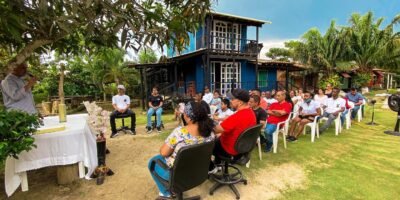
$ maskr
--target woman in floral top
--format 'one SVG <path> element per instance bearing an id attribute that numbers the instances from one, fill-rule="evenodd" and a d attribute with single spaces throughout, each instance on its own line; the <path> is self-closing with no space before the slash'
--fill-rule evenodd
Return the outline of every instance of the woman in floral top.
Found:
<path id="1" fill-rule="evenodd" d="M 183 115 L 184 119 L 187 123 L 187 125 L 183 127 L 179 127 L 174 130 L 168 137 L 165 141 L 160 150 L 160 154 L 152 158 L 149 162 L 149 169 L 150 167 L 150 163 L 154 160 L 160 159 L 171 168 L 173 165 L 178 152 L 180 148 L 191 145 L 200 143 L 207 142 L 214 140 L 214 135 L 212 132 L 214 125 L 212 120 L 208 117 L 208 113 L 207 108 L 203 105 L 199 103 L 192 102 L 188 102 L 185 106 Z M 159 190 L 159 197 L 156 199 L 170 199 L 171 197 L 170 191 L 166 188 L 159 182 L 157 178 L 152 175 L 156 183 Z M 156 164 L 155 168 L 155 172 L 163 179 L 168 181 L 170 176 L 169 171 L 164 169 Z"/>

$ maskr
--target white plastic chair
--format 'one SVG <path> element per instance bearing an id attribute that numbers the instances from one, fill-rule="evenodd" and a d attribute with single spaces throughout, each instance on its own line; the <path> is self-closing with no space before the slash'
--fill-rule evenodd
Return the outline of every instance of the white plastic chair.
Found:
<path id="1" fill-rule="evenodd" d="M 364 106 L 366 103 L 365 99 L 363 99 L 363 103 L 361 104 L 359 109 L 357 113 L 357 121 L 360 122 L 361 122 L 362 118 L 363 118 L 362 114 L 362 110 Z"/>
<path id="2" fill-rule="evenodd" d="M 346 129 L 349 129 L 351 126 L 351 114 L 354 107 L 354 103 L 349 101 L 348 103 L 351 108 L 349 109 L 347 110 L 349 110 L 345 117 Z"/>
<path id="3" fill-rule="evenodd" d="M 286 120 L 277 124 L 277 128 L 273 134 L 273 153 L 277 153 L 278 139 L 279 133 L 282 133 L 284 146 L 285 150 L 287 148 L 286 141 L 286 136 L 288 132 L 289 124 L 289 123 L 292 118 L 292 117 L 294 114 L 295 113 L 291 112 Z M 282 127 L 282 128 L 279 127 L 283 126 Z"/>
<path id="4" fill-rule="evenodd" d="M 315 138 L 315 136 L 316 134 L 318 139 L 319 137 L 319 131 L 317 131 L 318 124 L 318 120 L 320 117 L 321 116 L 316 116 L 314 119 L 314 121 L 306 124 L 304 127 L 303 131 L 303 135 L 307 134 L 306 133 L 306 128 L 309 127 L 311 128 L 311 142 L 314 142 Z"/>
<path id="5" fill-rule="evenodd" d="M 338 136 L 342 131 L 340 116 L 341 116 L 341 112 L 339 112 L 338 115 L 334 121 L 335 127 L 335 135 Z M 328 119 L 327 117 L 323 117 L 319 119 L 320 123 L 322 121 L 327 121 Z M 317 134 L 319 135 L 319 122 L 317 128 L 316 126 L 317 130 Z"/>

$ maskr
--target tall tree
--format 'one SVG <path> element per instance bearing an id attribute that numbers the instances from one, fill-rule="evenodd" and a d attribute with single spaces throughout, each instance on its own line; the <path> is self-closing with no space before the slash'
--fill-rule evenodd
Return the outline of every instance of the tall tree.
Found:
<path id="1" fill-rule="evenodd" d="M 138 55 L 138 61 L 141 65 L 142 64 L 156 63 L 158 59 L 156 54 L 153 49 L 149 48 L 145 48 L 141 50 L 140 51 Z"/>
<path id="2" fill-rule="evenodd" d="M 22 0 L 8 1 L 0 0 L 0 46 L 11 50 L 15 55 L 8 63 L 8 68 L 23 62 L 35 52 L 42 53 L 47 50 L 64 49 L 66 44 L 71 48 L 67 51 L 73 51 L 79 48 L 80 38 L 82 35 L 87 45 L 92 43 L 98 46 L 116 47 L 119 41 L 122 48 L 131 48 L 138 50 L 141 46 L 156 43 L 160 46 L 167 45 L 175 45 L 180 51 L 188 41 L 188 32 L 194 32 L 209 11 L 211 4 L 211 0 L 143 0 L 139 1 L 131 0 L 88 0 L 84 1 L 72 0 Z M 119 32 L 120 38 L 116 38 Z M 84 48 L 90 48 L 85 44 Z"/>

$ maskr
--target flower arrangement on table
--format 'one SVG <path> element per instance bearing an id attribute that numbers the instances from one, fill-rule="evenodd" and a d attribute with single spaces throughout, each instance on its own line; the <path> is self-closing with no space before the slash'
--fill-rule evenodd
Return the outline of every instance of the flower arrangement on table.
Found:
<path id="1" fill-rule="evenodd" d="M 88 122 L 90 129 L 96 133 L 97 141 L 98 162 L 98 166 L 95 171 L 92 175 L 92 178 L 97 178 L 97 184 L 100 185 L 104 182 L 105 175 L 114 175 L 113 171 L 106 166 L 105 161 L 106 156 L 106 152 L 109 152 L 106 146 L 106 140 L 105 135 L 110 129 L 109 124 L 110 126 L 109 120 L 110 112 L 103 109 L 96 104 L 96 102 L 91 102 L 86 101 L 82 103 L 84 104 L 88 113 Z"/>

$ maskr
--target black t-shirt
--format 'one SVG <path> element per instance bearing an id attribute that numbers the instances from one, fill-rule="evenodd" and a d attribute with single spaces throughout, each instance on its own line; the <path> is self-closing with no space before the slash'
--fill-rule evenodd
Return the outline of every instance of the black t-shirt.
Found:
<path id="1" fill-rule="evenodd" d="M 265 110 L 260 107 L 258 109 L 254 110 L 253 110 L 256 116 L 256 120 L 257 124 L 260 124 L 260 121 L 266 121 L 267 117 L 267 114 Z"/>
<path id="2" fill-rule="evenodd" d="M 160 95 L 156 96 L 151 95 L 149 98 L 149 102 L 150 102 L 152 106 L 159 106 L 160 104 L 163 100 L 163 99 Z"/>

